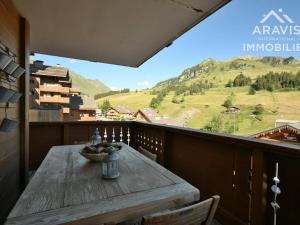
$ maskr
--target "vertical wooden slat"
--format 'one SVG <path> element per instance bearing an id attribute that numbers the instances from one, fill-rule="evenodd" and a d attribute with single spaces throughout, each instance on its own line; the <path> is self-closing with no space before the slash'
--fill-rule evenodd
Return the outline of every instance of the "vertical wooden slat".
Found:
<path id="1" fill-rule="evenodd" d="M 70 141 L 70 128 L 68 124 L 63 124 L 63 144 L 66 145 L 71 144 Z"/>
<path id="2" fill-rule="evenodd" d="M 250 200 L 249 194 L 250 190 L 249 185 L 249 175 L 251 168 L 251 149 L 248 149 L 243 146 L 234 147 L 234 157 L 233 174 L 232 172 L 233 178 L 233 212 L 234 216 L 240 219 L 243 223 L 247 224 L 249 220 Z M 242 147 L 243 151 L 240 151 Z"/>
<path id="3" fill-rule="evenodd" d="M 23 135 L 21 131 L 22 124 L 25 118 L 21 116 L 21 112 L 25 110 L 20 101 L 13 104 L 0 103 L 0 124 L 5 117 L 18 121 L 18 127 L 10 132 L 0 132 L 0 224 L 2 224 L 10 210 L 15 203 L 21 191 L 21 183 L 25 183 L 26 164 L 24 159 L 25 155 L 20 156 L 25 151 L 21 136 Z M 25 62 L 24 56 L 25 42 L 25 35 L 21 32 L 20 17 L 17 11 L 12 0 L 0 0 L 0 40 L 3 45 L 8 48 L 10 52 L 16 54 L 16 62 L 20 64 Z M 1 75 L 1 86 L 12 89 L 19 92 L 23 90 L 20 89 L 21 83 L 19 79 L 15 82 L 10 82 Z"/>
<path id="4" fill-rule="evenodd" d="M 30 65 L 29 58 L 30 53 L 29 44 L 29 25 L 25 18 L 20 18 L 20 65 L 25 69 L 25 73 L 21 76 L 20 81 L 20 91 L 22 94 L 20 101 L 20 180 L 21 188 L 24 189 L 28 182 L 29 154 L 29 84 L 30 80 L 29 75 L 30 71 L 29 70 L 29 63 Z"/>
<path id="5" fill-rule="evenodd" d="M 253 166 L 252 172 L 252 176 L 251 207 L 251 224 L 254 225 L 264 225 L 264 210 L 265 212 L 263 200 L 264 196 L 263 182 L 264 166 L 264 153 L 263 151 L 259 149 L 255 149 L 254 151 L 253 149 L 253 160 L 252 164 Z"/>
<path id="6" fill-rule="evenodd" d="M 165 165 L 165 154 L 167 145 L 166 144 L 166 133 L 165 129 L 162 128 L 160 132 L 161 134 L 160 133 L 161 137 L 161 145 L 159 149 L 157 150 L 159 150 L 158 159 L 161 165 Z"/>

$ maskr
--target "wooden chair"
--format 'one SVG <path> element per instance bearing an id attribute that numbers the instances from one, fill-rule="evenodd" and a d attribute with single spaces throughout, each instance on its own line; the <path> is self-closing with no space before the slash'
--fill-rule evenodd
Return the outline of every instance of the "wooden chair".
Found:
<path id="1" fill-rule="evenodd" d="M 149 151 L 146 149 L 140 146 L 139 145 L 138 150 L 139 152 L 150 159 L 154 161 L 157 161 L 157 154 L 154 154 Z"/>
<path id="2" fill-rule="evenodd" d="M 219 201 L 220 197 L 216 195 L 206 200 L 196 204 L 179 209 L 171 211 L 161 213 L 157 213 L 149 216 L 144 216 L 142 221 L 142 225 L 196 225 L 202 224 L 206 225 L 210 225 L 214 217 Z"/>

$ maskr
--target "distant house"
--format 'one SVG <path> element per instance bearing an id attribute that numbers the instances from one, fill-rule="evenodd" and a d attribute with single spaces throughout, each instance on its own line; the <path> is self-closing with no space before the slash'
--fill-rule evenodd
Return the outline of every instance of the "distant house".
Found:
<path id="1" fill-rule="evenodd" d="M 178 126 L 184 126 L 184 124 L 179 121 L 169 118 L 165 117 L 161 117 L 154 109 L 150 108 L 144 108 L 139 110 L 134 114 L 134 116 L 137 121 L 153 123 L 169 125 Z"/>
<path id="2" fill-rule="evenodd" d="M 126 106 L 112 106 L 108 111 L 106 114 L 106 116 L 108 119 L 117 120 L 123 119 L 126 120 L 132 120 L 134 115 L 134 111 L 130 108 Z"/>
<path id="3" fill-rule="evenodd" d="M 228 113 L 237 113 L 241 111 L 241 109 L 237 107 L 232 106 L 232 107 L 227 108 L 226 111 Z"/>
<path id="4" fill-rule="evenodd" d="M 251 136 L 251 137 L 259 139 L 273 141 L 278 142 L 282 142 L 294 144 L 300 144 L 300 123 L 290 123 L 292 124 L 287 124 L 276 127 L 275 128 L 264 131 Z"/>
<path id="5" fill-rule="evenodd" d="M 71 121 L 77 120 L 78 121 L 92 121 L 96 120 L 96 116 L 97 108 L 96 104 L 93 98 L 86 96 L 71 96 L 70 99 L 70 113 L 64 115 L 64 120 Z"/>
<path id="6" fill-rule="evenodd" d="M 150 108 L 142 108 L 144 109 L 139 109 L 134 115 L 137 121 L 145 122 L 149 122 L 153 123 L 157 122 L 162 119 L 160 116 L 154 109 Z"/>

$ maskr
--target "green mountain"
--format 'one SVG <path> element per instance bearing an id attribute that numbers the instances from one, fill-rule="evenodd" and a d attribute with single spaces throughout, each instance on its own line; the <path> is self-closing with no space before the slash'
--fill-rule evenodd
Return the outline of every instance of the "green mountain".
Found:
<path id="1" fill-rule="evenodd" d="M 160 82 L 153 88 L 159 87 L 163 87 L 168 85 L 172 85 L 185 84 L 188 86 L 197 81 L 206 80 L 216 85 L 228 82 L 231 78 L 232 81 L 237 75 L 241 73 L 251 78 L 251 79 L 255 79 L 257 76 L 265 74 L 271 71 L 274 72 L 290 72 L 295 73 L 300 70 L 300 61 L 292 57 L 276 57 L 270 56 L 262 57 L 242 56 L 226 61 L 218 61 L 214 59 L 208 59 L 196 65 L 186 69 L 177 77 L 172 78 L 165 81 Z"/>
<path id="2" fill-rule="evenodd" d="M 95 97 L 93 96 L 100 93 L 104 93 L 110 91 L 110 88 L 108 87 L 104 84 L 101 81 L 97 80 L 88 79 L 83 76 L 76 73 L 72 71 L 70 71 L 70 75 L 72 79 L 72 83 L 73 87 L 79 88 L 81 90 L 82 94 L 88 95 L 92 97 Z"/>
<path id="3" fill-rule="evenodd" d="M 220 61 L 213 59 L 208 59 L 196 65 L 186 69 L 176 77 L 160 82 L 151 89 L 135 92 L 123 93 L 104 97 L 97 100 L 98 104 L 102 104 L 105 100 L 109 100 L 112 105 L 125 105 L 130 107 L 135 110 L 151 105 L 155 99 L 154 105 L 159 114 L 176 120 L 182 122 L 187 127 L 198 129 L 202 129 L 211 124 L 221 121 L 218 132 L 229 132 L 238 135 L 248 136 L 274 127 L 275 119 L 281 119 L 300 120 L 300 93 L 299 89 L 275 89 L 272 91 L 264 90 L 258 90 L 253 94 L 249 94 L 250 82 L 253 84 L 257 80 L 258 76 L 262 76 L 270 72 L 278 73 L 285 72 L 296 74 L 300 69 L 300 61 L 292 57 L 258 57 L 244 56 L 224 61 Z M 246 77 L 247 86 L 227 86 L 230 80 L 234 81 L 241 73 Z M 224 102 L 230 98 L 233 105 L 239 108 L 240 112 L 236 114 L 225 113 L 226 108 L 223 106 Z M 257 105 L 262 105 L 264 109 L 262 113 L 258 116 L 254 113 L 256 109 Z"/>

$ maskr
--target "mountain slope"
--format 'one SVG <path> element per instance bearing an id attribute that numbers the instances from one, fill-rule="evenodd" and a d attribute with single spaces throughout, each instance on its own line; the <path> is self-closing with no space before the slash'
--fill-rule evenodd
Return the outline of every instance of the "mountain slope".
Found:
<path id="1" fill-rule="evenodd" d="M 100 105 L 107 98 L 112 105 L 126 105 L 136 110 L 144 107 L 148 107 L 152 98 L 157 97 L 158 93 L 171 87 L 187 86 L 191 90 L 190 86 L 200 82 L 211 84 L 212 83 L 211 87 L 203 92 L 192 94 L 187 93 L 175 94 L 174 88 L 169 91 L 158 106 L 157 110 L 161 116 L 166 116 L 180 121 L 184 121 L 187 127 L 201 129 L 211 121 L 213 117 L 221 115 L 224 122 L 224 126 L 231 126 L 234 122 L 236 129 L 233 134 L 239 135 L 248 136 L 273 127 L 276 119 L 283 119 L 300 120 L 300 91 L 294 90 L 285 91 L 283 90 L 276 90 L 272 92 L 264 90 L 258 91 L 253 95 L 248 95 L 249 86 L 241 87 L 225 87 L 229 80 L 234 80 L 235 77 L 241 73 L 250 77 L 253 83 L 258 76 L 263 75 L 271 71 L 276 72 L 288 72 L 297 73 L 300 69 L 300 65 L 299 61 L 293 58 L 273 57 L 239 57 L 226 61 L 218 61 L 213 59 L 209 59 L 199 64 L 185 70 L 177 77 L 158 83 L 153 89 L 136 92 L 130 92 L 107 97 L 96 100 Z M 242 110 L 236 116 L 224 113 L 225 109 L 222 105 L 229 96 L 232 100 L 233 104 Z M 262 104 L 264 108 L 264 114 L 257 119 L 252 113 L 256 105 Z"/>
<path id="2" fill-rule="evenodd" d="M 94 80 L 88 79 L 72 71 L 70 71 L 70 75 L 72 79 L 72 83 L 73 87 L 79 88 L 81 90 L 82 94 L 88 95 L 92 97 L 94 97 L 95 94 L 104 93 L 110 91 L 110 88 L 108 87 L 100 81 L 98 80 Z"/>
<path id="3" fill-rule="evenodd" d="M 241 73 L 253 79 L 260 75 L 264 75 L 270 71 L 277 72 L 281 72 L 283 71 L 295 73 L 300 70 L 300 61 L 292 57 L 285 58 L 283 57 L 275 57 L 271 56 L 261 57 L 242 56 L 226 61 L 218 61 L 214 59 L 208 59 L 192 67 L 186 69 L 178 76 L 165 81 L 160 82 L 153 88 L 160 87 L 164 87 L 170 85 L 174 85 L 183 84 L 188 86 L 197 81 L 205 81 L 213 83 L 215 86 L 221 84 L 227 83 L 230 79 L 232 80 Z"/>

